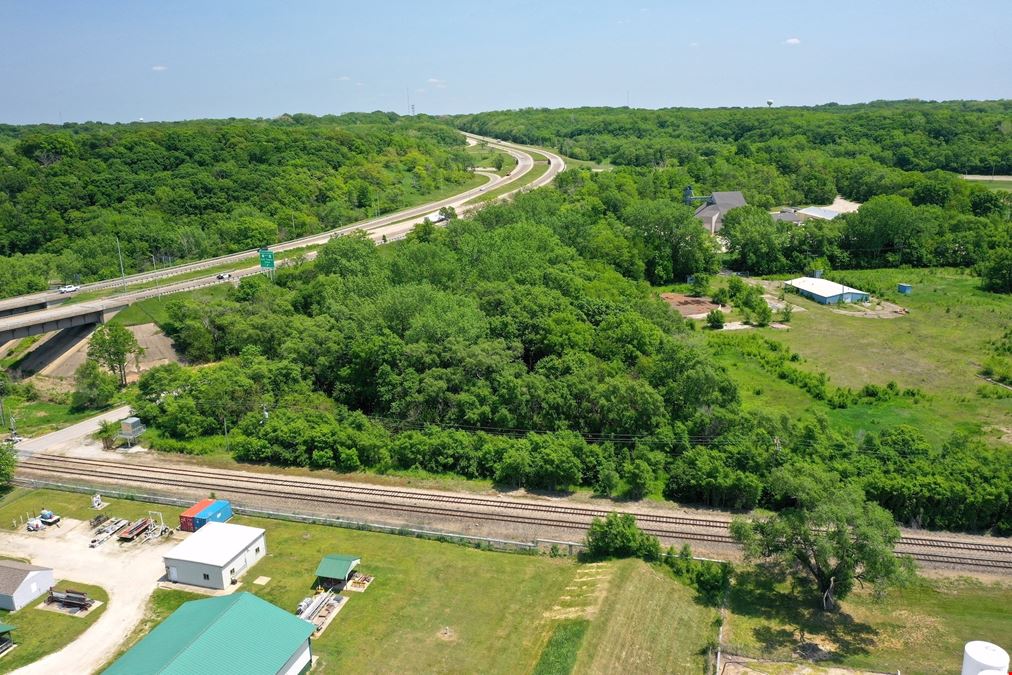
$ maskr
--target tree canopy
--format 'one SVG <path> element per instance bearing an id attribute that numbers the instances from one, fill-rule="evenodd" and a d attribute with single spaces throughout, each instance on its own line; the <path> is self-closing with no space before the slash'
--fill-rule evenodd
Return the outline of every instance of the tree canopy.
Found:
<path id="1" fill-rule="evenodd" d="M 744 547 L 747 559 L 776 562 L 799 578 L 815 582 L 823 609 L 832 609 L 853 590 L 856 583 L 867 583 L 879 587 L 901 581 L 912 568 L 909 559 L 896 558 L 893 551 L 900 534 L 890 514 L 880 506 L 866 500 L 863 492 L 856 484 L 842 482 L 839 476 L 807 465 L 784 466 L 771 476 L 771 486 L 775 499 L 785 505 L 777 514 L 752 520 L 737 519 L 732 523 L 731 534 Z"/>

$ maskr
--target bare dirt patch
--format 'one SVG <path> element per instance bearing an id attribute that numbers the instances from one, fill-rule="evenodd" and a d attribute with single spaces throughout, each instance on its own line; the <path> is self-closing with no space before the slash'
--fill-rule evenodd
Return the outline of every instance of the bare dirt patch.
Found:
<path id="1" fill-rule="evenodd" d="M 891 319 L 899 318 L 910 313 L 906 308 L 896 304 L 882 300 L 872 303 L 852 305 L 846 308 L 835 308 L 831 310 L 835 313 L 843 315 L 864 318 Z"/>
<path id="2" fill-rule="evenodd" d="M 719 309 L 719 305 L 711 302 L 704 298 L 688 296 L 683 294 L 673 293 L 663 293 L 659 296 L 684 317 L 688 318 L 704 316 L 714 309 Z"/>

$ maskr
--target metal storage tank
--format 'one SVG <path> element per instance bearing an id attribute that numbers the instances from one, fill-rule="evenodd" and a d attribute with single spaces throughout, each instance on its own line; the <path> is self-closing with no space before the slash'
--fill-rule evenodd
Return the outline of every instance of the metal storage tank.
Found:
<path id="1" fill-rule="evenodd" d="M 908 295 L 912 294 L 912 284 L 900 283 L 897 287 L 898 292 L 902 294 Z"/>
<path id="2" fill-rule="evenodd" d="M 194 516 L 194 525 L 195 531 L 209 522 L 226 522 L 234 515 L 229 501 L 225 500 L 215 500 Z"/>
<path id="3" fill-rule="evenodd" d="M 197 528 L 194 521 L 195 517 L 208 507 L 213 504 L 215 500 L 211 499 L 205 499 L 198 502 L 180 514 L 180 530 L 188 532 L 194 532 Z"/>
<path id="4" fill-rule="evenodd" d="M 982 675 L 990 671 L 996 671 L 1005 673 L 1009 671 L 1010 658 L 1008 653 L 1000 647 L 985 641 L 972 641 L 967 643 L 964 648 L 964 656 L 961 675 Z"/>

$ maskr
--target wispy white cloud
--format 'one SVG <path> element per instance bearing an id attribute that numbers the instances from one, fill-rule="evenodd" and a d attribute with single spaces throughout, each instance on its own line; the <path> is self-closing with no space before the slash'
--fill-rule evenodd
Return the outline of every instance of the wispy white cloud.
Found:
<path id="1" fill-rule="evenodd" d="M 795 37 L 791 37 L 784 40 L 784 44 L 790 46 L 796 46 L 801 44 L 800 38 Z"/>
<path id="2" fill-rule="evenodd" d="M 360 81 L 354 83 L 356 87 L 360 87 L 364 86 L 364 83 Z"/>
<path id="3" fill-rule="evenodd" d="M 168 70 L 168 66 L 164 65 L 153 65 L 151 68 L 152 71 L 159 72 L 166 71 Z"/>
<path id="4" fill-rule="evenodd" d="M 691 42 L 690 41 L 689 46 L 694 48 L 699 46 L 699 42 Z"/>
<path id="5" fill-rule="evenodd" d="M 351 77 L 347 75 L 342 75 L 336 78 L 336 79 L 343 82 L 346 81 L 351 81 Z"/>
<path id="6" fill-rule="evenodd" d="M 447 81 L 434 77 L 430 77 L 427 81 L 427 83 L 437 88 L 443 89 L 447 87 Z"/>

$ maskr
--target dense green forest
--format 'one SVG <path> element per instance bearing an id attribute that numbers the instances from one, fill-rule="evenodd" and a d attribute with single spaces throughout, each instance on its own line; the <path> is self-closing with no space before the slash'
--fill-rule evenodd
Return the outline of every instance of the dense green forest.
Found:
<path id="1" fill-rule="evenodd" d="M 455 117 L 454 123 L 466 130 L 517 141 L 548 145 L 571 157 L 622 166 L 610 181 L 592 180 L 586 172 L 567 172 L 558 182 L 564 191 L 597 195 L 605 212 L 621 213 L 636 196 L 666 201 L 636 208 L 655 212 L 651 219 L 657 240 L 686 239 L 688 230 L 669 225 L 689 223 L 687 213 L 675 214 L 682 187 L 693 184 L 698 195 L 720 190 L 741 190 L 753 209 L 742 209 L 726 220 L 723 234 L 729 244 L 728 266 L 754 274 L 802 272 L 817 261 L 822 269 L 938 265 L 977 267 L 988 289 L 1012 293 L 1012 195 L 963 180 L 956 173 L 1012 173 L 1012 101 L 940 103 L 896 102 L 803 108 L 693 110 L 689 109 L 641 110 L 588 108 L 571 110 L 526 109 Z M 837 194 L 866 204 L 860 211 L 829 222 L 809 221 L 804 228 L 772 219 L 766 209 L 780 205 L 829 204 Z M 713 271 L 719 263 L 708 254 L 690 266 L 647 261 L 646 278 L 661 283 L 700 271 Z M 623 220 L 635 227 L 642 217 Z"/>
<path id="2" fill-rule="evenodd" d="M 742 411 L 736 386 L 710 355 L 701 336 L 657 299 L 648 285 L 632 278 L 643 264 L 635 235 L 612 237 L 612 245 L 582 250 L 570 244 L 594 238 L 589 233 L 620 218 L 601 209 L 599 196 L 548 188 L 522 196 L 512 204 L 489 207 L 440 231 L 422 227 L 405 242 L 381 248 L 356 235 L 330 241 L 315 262 L 279 269 L 276 285 L 264 278 L 246 279 L 226 300 L 212 303 L 173 302 L 168 332 L 189 359 L 221 362 L 198 370 L 166 365 L 146 373 L 140 381 L 139 414 L 161 434 L 155 444 L 171 451 L 203 446 L 192 439 L 228 432 L 231 451 L 240 460 L 354 470 L 419 469 L 536 488 L 561 489 L 576 485 L 637 497 L 659 485 L 670 499 L 728 508 L 778 507 L 766 486 L 771 470 L 800 463 L 821 465 L 857 482 L 900 520 L 937 528 L 1012 530 L 1009 505 L 1012 458 L 973 439 L 956 435 L 942 447 L 932 447 L 915 428 L 901 426 L 855 441 L 836 432 L 824 421 L 799 421 Z M 620 274 L 608 258 L 626 242 L 628 274 Z M 635 195 L 622 212 L 653 203 L 650 194 Z M 588 180 L 608 184 L 622 175 L 601 174 Z"/>
<path id="3" fill-rule="evenodd" d="M 49 282 L 87 281 L 117 276 L 120 270 L 116 250 L 118 236 L 127 273 L 175 261 L 204 258 L 307 235 L 409 205 L 420 196 L 471 180 L 462 137 L 441 123 L 374 113 L 321 117 L 295 115 L 269 120 L 206 120 L 176 123 L 70 124 L 59 126 L 0 126 L 0 255 L 0 297 L 46 289 Z"/>
<path id="4" fill-rule="evenodd" d="M 885 101 L 853 105 L 831 104 L 813 107 L 690 109 L 681 108 L 650 110 L 619 108 L 525 109 L 456 116 L 453 122 L 469 131 L 520 142 L 553 147 L 575 159 L 634 166 L 659 166 L 674 164 L 691 167 L 693 175 L 721 178 L 727 171 L 762 172 L 761 164 L 774 167 L 767 177 L 789 180 L 775 189 L 817 190 L 829 180 L 859 168 L 874 169 L 874 181 L 903 180 L 897 171 L 882 171 L 882 167 L 903 171 L 943 170 L 961 174 L 1012 174 L 1012 100 L 934 102 L 912 101 Z M 851 196 L 861 200 L 869 195 L 857 193 Z M 775 204 L 793 200 L 775 199 Z"/>

